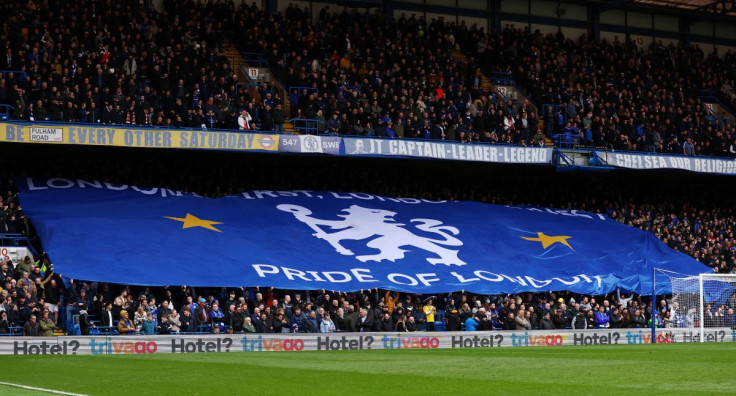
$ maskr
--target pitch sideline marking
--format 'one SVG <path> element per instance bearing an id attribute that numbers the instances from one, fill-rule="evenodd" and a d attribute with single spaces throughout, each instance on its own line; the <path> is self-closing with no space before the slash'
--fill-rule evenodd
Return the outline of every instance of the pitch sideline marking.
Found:
<path id="1" fill-rule="evenodd" d="M 74 396 L 87 396 L 87 395 L 76 393 L 61 391 L 50 389 L 35 387 L 24 385 L 0 381 L 0 385 L 4 385 L 14 387 L 30 390 L 38 391 L 56 394 Z"/>

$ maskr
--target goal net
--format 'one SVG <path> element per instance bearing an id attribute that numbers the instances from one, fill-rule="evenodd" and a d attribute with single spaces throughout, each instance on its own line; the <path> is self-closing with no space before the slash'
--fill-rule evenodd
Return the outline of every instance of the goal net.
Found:
<path id="1" fill-rule="evenodd" d="M 736 274 L 703 274 L 696 276 L 684 276 L 669 272 L 659 271 L 670 279 L 672 287 L 672 297 L 664 307 L 660 300 L 658 307 L 665 323 L 670 323 L 671 327 L 684 328 L 691 328 L 698 332 L 700 341 L 709 341 L 708 329 L 736 327 L 736 318 L 733 313 L 736 308 Z"/>

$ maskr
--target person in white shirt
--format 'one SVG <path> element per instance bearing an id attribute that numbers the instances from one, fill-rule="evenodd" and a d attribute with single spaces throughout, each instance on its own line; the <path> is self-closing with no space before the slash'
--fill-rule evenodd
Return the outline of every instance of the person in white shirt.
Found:
<path id="1" fill-rule="evenodd" d="M 251 128 L 250 123 L 252 119 L 251 115 L 245 110 L 241 110 L 241 114 L 238 118 L 238 123 L 240 131 L 241 130 L 250 130 Z"/>
<path id="2" fill-rule="evenodd" d="M 332 333 L 336 331 L 336 328 L 334 323 L 331 319 L 329 313 L 325 312 L 324 316 L 320 324 L 320 332 L 323 333 Z"/>

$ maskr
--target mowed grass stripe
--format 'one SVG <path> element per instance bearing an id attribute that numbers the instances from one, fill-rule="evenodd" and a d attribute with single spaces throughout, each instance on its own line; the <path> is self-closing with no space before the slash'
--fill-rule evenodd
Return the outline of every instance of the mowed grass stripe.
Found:
<path id="1" fill-rule="evenodd" d="M 17 387 L 4 385 L 0 385 L 0 395 L 24 396 L 52 395 L 51 394 L 34 390 L 23 389 Z"/>
<path id="2" fill-rule="evenodd" d="M 316 352 L 174 354 L 123 356 L 2 356 L 0 361 L 5 381 L 28 385 L 96 395 L 139 394 L 278 394 L 284 392 L 325 395 L 364 394 L 454 394 L 458 395 L 540 393 L 551 392 L 613 394 L 719 393 L 733 394 L 736 387 L 736 344 L 677 344 L 668 345 L 532 348 L 505 348 L 450 350 L 391 350 Z M 34 367 L 43 369 L 43 375 L 34 375 Z"/>

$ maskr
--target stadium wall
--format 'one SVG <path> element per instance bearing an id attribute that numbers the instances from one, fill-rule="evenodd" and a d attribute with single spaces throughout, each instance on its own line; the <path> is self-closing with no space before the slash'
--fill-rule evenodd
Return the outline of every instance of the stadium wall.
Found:
<path id="1" fill-rule="evenodd" d="M 207 150 L 325 154 L 342 156 L 416 158 L 496 163 L 556 166 L 570 153 L 584 153 L 592 158 L 596 166 L 603 165 L 622 169 L 659 170 L 681 170 L 700 173 L 736 175 L 736 161 L 730 158 L 655 154 L 584 149 L 563 151 L 547 147 L 527 147 L 498 144 L 471 144 L 434 140 L 365 138 L 318 135 L 282 135 L 268 132 L 258 133 L 218 130 L 172 129 L 136 126 L 130 129 L 124 125 L 37 123 L 15 121 L 11 122 L 0 122 L 0 142 L 28 144 L 125 147 L 134 148 Z"/>
<path id="2" fill-rule="evenodd" d="M 574 331 L 514 331 L 415 333 L 343 333 L 321 334 L 281 334 L 130 336 L 47 337 L 6 337 L 0 340 L 0 354 L 11 355 L 100 355 L 223 352 L 241 352 L 322 351 L 390 349 L 452 349 L 518 347 L 548 347 L 604 345 L 635 345 L 653 343 L 648 329 L 597 329 Z M 698 329 L 659 329 L 656 335 L 656 343 L 688 343 L 701 342 Z M 713 328 L 705 331 L 704 342 L 736 342 L 736 331 L 729 328 Z"/>
<path id="3" fill-rule="evenodd" d="M 387 13 L 397 20 L 403 14 L 407 17 L 414 15 L 424 17 L 427 22 L 443 16 L 446 22 L 460 23 L 464 21 L 468 26 L 476 25 L 485 29 L 503 29 L 507 27 L 537 29 L 543 33 L 556 33 L 559 28 L 567 37 L 578 37 L 585 32 L 595 34 L 596 28 L 600 38 L 612 39 L 618 34 L 620 41 L 629 36 L 646 46 L 654 40 L 662 40 L 664 44 L 683 42 L 697 44 L 707 55 L 717 49 L 720 54 L 730 49 L 736 50 L 736 24 L 704 18 L 700 15 L 672 14 L 653 12 L 649 9 L 593 8 L 599 6 L 544 0 L 509 1 L 495 2 L 467 0 L 404 0 L 388 2 Z M 310 8 L 313 19 L 317 20 L 320 10 L 328 4 L 331 12 L 342 12 L 344 5 L 335 0 L 318 2 L 301 0 L 293 1 L 276 0 L 276 10 L 283 11 L 292 3 L 302 8 Z M 350 8 L 360 5 L 359 12 L 375 12 L 384 2 L 367 1 L 354 3 Z M 590 20 L 597 12 L 598 22 Z M 377 7 L 365 7 L 375 3 Z"/>

